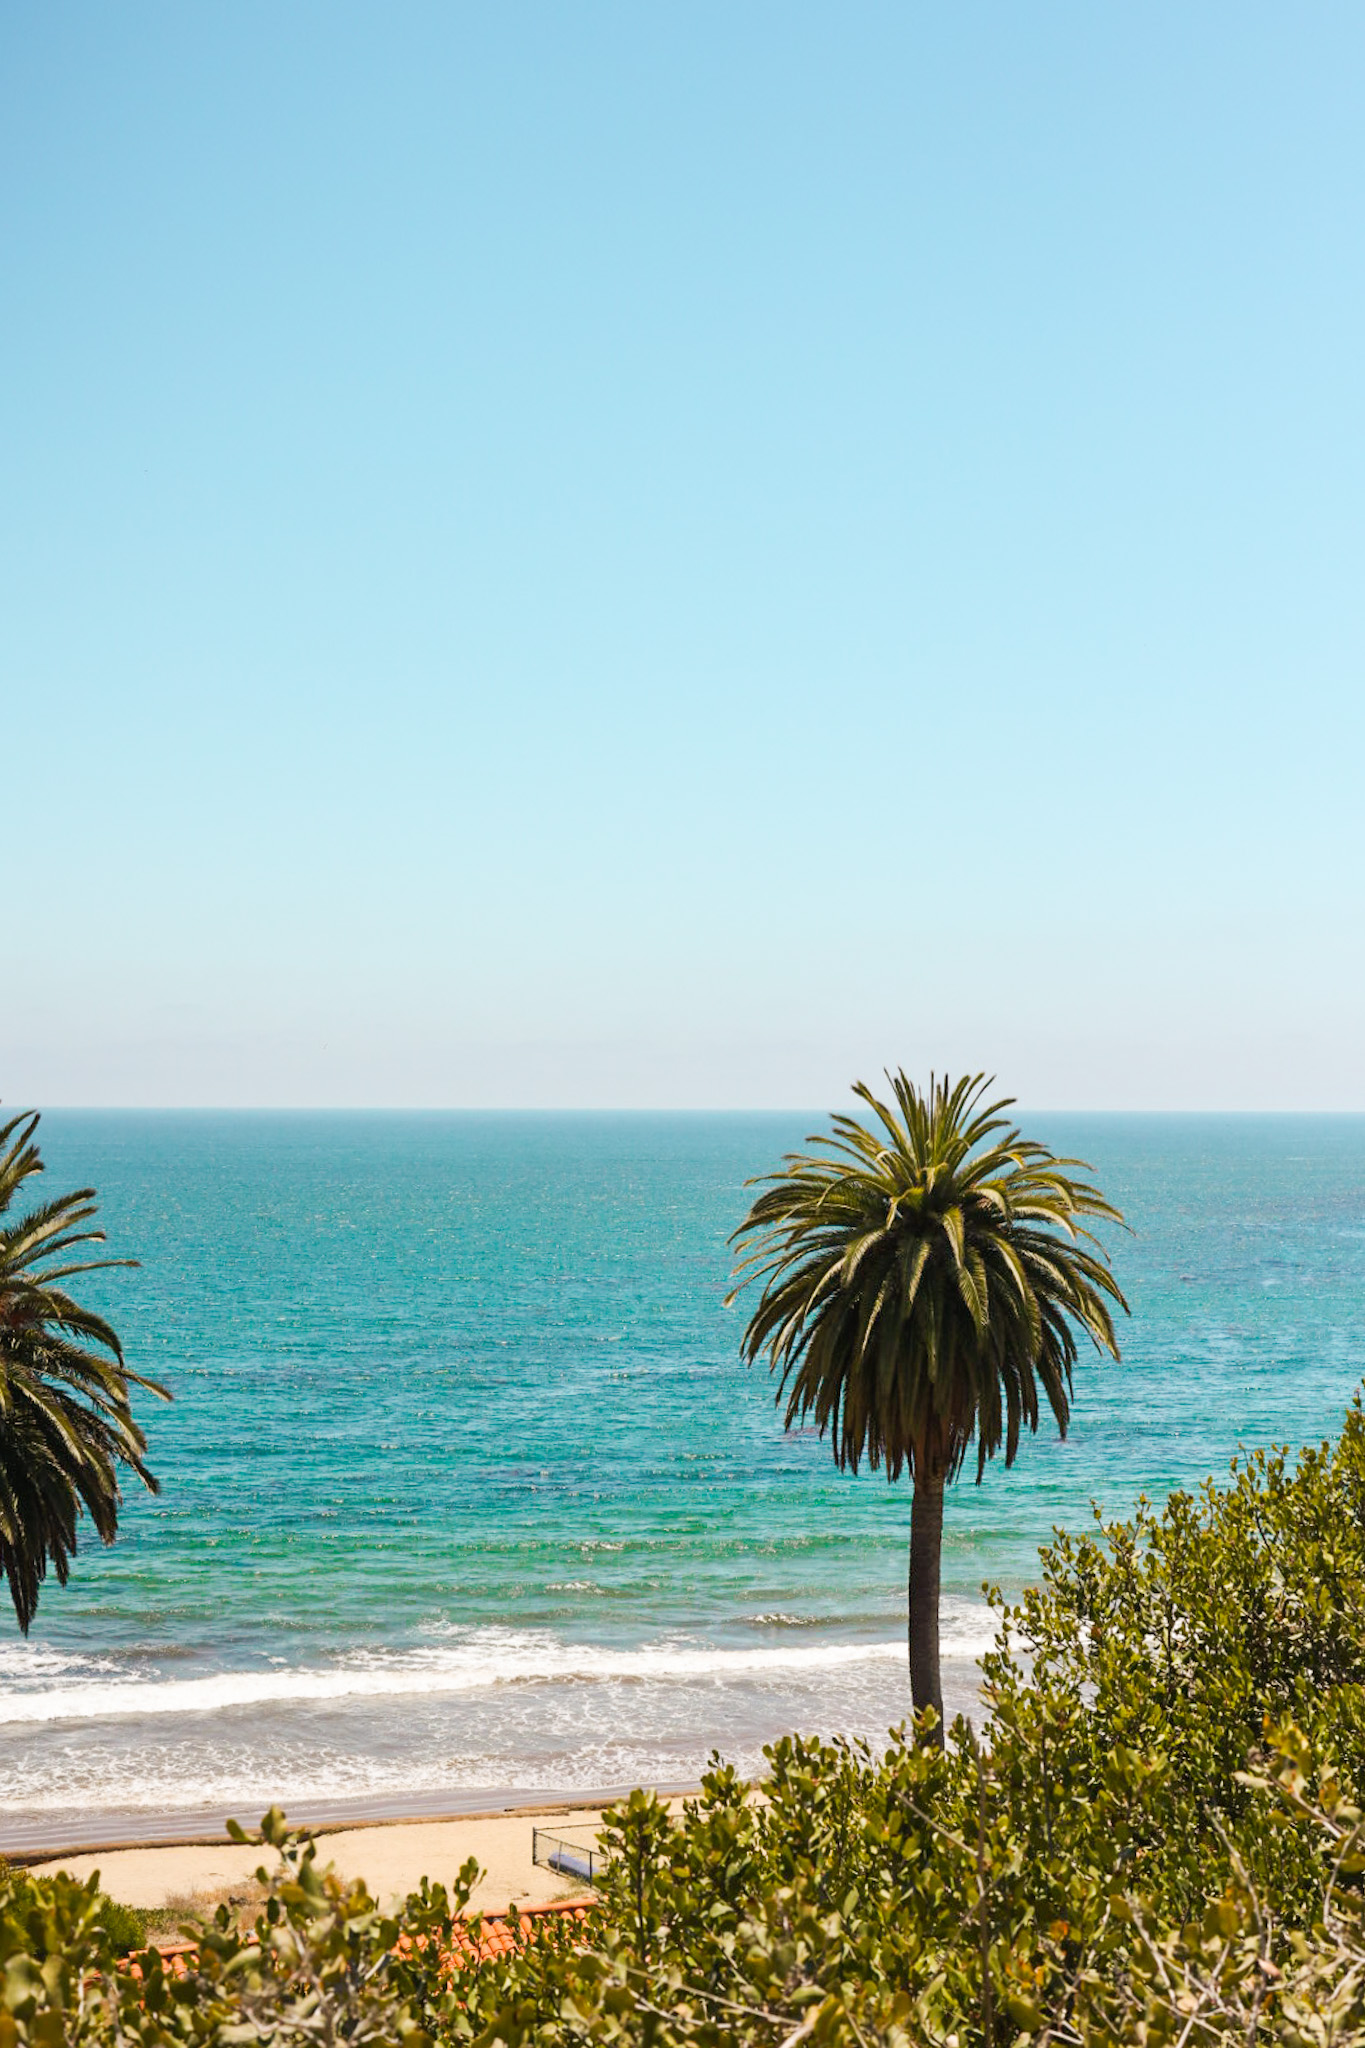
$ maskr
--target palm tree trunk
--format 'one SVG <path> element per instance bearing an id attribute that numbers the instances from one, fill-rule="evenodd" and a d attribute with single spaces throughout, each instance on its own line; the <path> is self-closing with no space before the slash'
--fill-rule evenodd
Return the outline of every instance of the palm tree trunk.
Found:
<path id="1" fill-rule="evenodd" d="M 916 1714 L 931 1705 L 937 1714 L 936 1742 L 943 1746 L 943 1718 L 939 1641 L 939 1611 L 944 1482 L 942 1468 L 935 1463 L 927 1470 L 916 1468 L 913 1485 L 909 1569 L 909 1658 L 912 1700 Z"/>

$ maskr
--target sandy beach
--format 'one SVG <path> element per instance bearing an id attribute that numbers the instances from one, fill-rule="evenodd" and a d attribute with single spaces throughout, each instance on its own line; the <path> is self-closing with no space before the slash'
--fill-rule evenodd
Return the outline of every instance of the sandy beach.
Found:
<path id="1" fill-rule="evenodd" d="M 541 1904 L 583 1893 L 587 1886 L 532 1862 L 532 1831 L 540 1826 L 584 1850 L 593 1847 L 603 1808 L 561 1804 L 535 1810 L 341 1828 L 317 1833 L 319 1860 L 331 1862 L 348 1879 L 363 1877 L 382 1907 L 397 1905 L 425 1877 L 448 1883 L 471 1855 L 485 1872 L 470 1902 L 474 1908 L 492 1910 Z M 255 1871 L 271 1854 L 254 1845 L 237 1845 L 225 1838 L 219 1843 L 137 1847 L 59 1856 L 32 1867 L 42 1875 L 64 1870 L 82 1879 L 97 1869 L 103 1889 L 125 1905 L 162 1911 L 205 1912 L 224 1901 L 240 1907 L 249 1904 L 256 1894 Z"/>

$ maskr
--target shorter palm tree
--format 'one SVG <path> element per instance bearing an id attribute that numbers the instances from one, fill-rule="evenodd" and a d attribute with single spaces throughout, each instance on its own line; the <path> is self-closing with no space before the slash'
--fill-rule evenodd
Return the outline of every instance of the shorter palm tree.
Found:
<path id="1" fill-rule="evenodd" d="M 1005 1116 L 1012 1099 L 983 1103 L 987 1079 L 932 1080 L 924 1095 L 900 1072 L 890 1080 L 894 1103 L 882 1103 L 860 1082 L 854 1092 L 873 1114 L 872 1125 L 836 1115 L 831 1136 L 810 1138 L 816 1154 L 787 1154 L 782 1170 L 749 1184 L 763 1187 L 732 1241 L 743 1247 L 735 1292 L 757 1280 L 763 1287 L 741 1343 L 750 1363 L 766 1352 L 786 1402 L 786 1426 L 812 1413 L 840 1468 L 885 1467 L 889 1481 L 908 1468 L 913 1484 L 908 1594 L 911 1694 L 915 1710 L 933 1708 L 942 1740 L 939 1603 L 944 1493 L 976 1440 L 979 1477 L 1003 1443 L 1007 1467 L 1014 1462 L 1023 1426 L 1037 1432 L 1040 1387 L 1063 1436 L 1068 1426 L 1077 1327 L 1117 1360 L 1111 1303 L 1127 1311 L 1104 1248 L 1079 1219 L 1124 1220 L 1098 1189 L 1072 1174 L 1089 1168 L 1022 1137 Z"/>
<path id="2" fill-rule="evenodd" d="M 80 1189 L 11 1221 L 8 1215 L 24 1182 L 44 1169 L 34 1136 L 40 1118 L 33 1112 L 0 1126 L 0 1558 L 21 1630 L 26 1634 L 36 1611 L 40 1587 L 49 1563 L 64 1586 L 77 1548 L 77 1521 L 86 1511 L 103 1543 L 114 1541 L 121 1499 L 119 1468 L 130 1470 L 153 1494 L 160 1488 L 144 1462 L 146 1439 L 131 1413 L 130 1390 L 135 1385 L 168 1400 L 167 1391 L 126 1367 L 119 1339 L 106 1320 L 75 1303 L 62 1284 L 79 1275 L 136 1260 L 68 1259 L 78 1247 L 105 1242 L 103 1230 L 88 1227 L 95 1218 L 94 1189 Z"/>

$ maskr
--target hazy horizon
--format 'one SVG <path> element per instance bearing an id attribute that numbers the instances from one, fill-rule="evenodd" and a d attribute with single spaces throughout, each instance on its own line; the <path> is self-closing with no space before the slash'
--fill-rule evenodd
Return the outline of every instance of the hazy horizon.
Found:
<path id="1" fill-rule="evenodd" d="M 827 1121 L 836 1112 L 861 1113 L 849 1090 L 847 1101 L 832 1100 L 822 1105 L 793 1103 L 764 1105 L 725 1104 L 665 1105 L 649 1103 L 597 1105 L 488 1103 L 476 1104 L 353 1103 L 349 1104 L 248 1103 L 232 1104 L 196 1103 L 131 1104 L 78 1102 L 17 1105 L 0 1101 L 0 1122 L 16 1114 L 116 1116 L 403 1117 L 705 1118 L 806 1119 Z M 1365 1119 L 1365 1110 L 1244 1107 L 1123 1107 L 1013 1101 L 1008 1112 L 1012 1120 L 1022 1123 L 1054 1117 L 1079 1119 L 1208 1119 L 1345 1121 Z"/>

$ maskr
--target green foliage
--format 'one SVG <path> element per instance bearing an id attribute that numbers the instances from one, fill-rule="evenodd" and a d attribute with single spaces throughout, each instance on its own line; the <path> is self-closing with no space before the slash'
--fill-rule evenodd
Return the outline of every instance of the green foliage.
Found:
<path id="1" fill-rule="evenodd" d="M 0 1966 L 6 1966 L 11 1955 L 24 1954 L 40 1966 L 53 1957 L 61 1958 L 73 1943 L 89 1943 L 91 1952 L 106 1963 L 142 1947 L 145 1943 L 144 1916 L 115 1901 L 99 1889 L 97 1874 L 84 1884 L 60 1875 L 53 1880 L 39 1879 L 0 1863 Z"/>
<path id="2" fill-rule="evenodd" d="M 316 1862 L 314 1846 L 289 1832 L 273 1808 L 263 1821 L 262 1841 L 278 1852 L 278 1867 L 258 1873 L 268 1896 L 254 1928 L 242 1931 L 222 1906 L 211 1923 L 187 1925 L 199 1948 L 192 1967 L 181 1977 L 165 1967 L 156 1948 L 120 1957 L 96 1877 L 83 1885 L 65 1876 L 39 1880 L 8 1872 L 0 1880 L 0 2048 L 60 2048 L 61 2043 L 119 2044 L 119 2048 L 229 2048 L 256 2041 L 300 2048 L 306 2043 L 347 2041 L 357 2048 L 425 2048 L 448 2025 L 457 2003 L 441 1956 L 449 1941 L 452 1914 L 466 1905 L 476 1868 L 466 1865 L 450 1899 L 443 1887 L 426 1885 L 408 1899 L 402 1918 L 382 1914 L 362 1883 L 347 1884 Z"/>
<path id="3" fill-rule="evenodd" d="M 382 1917 L 362 1885 L 345 1886 L 270 1814 L 262 1831 L 281 1856 L 254 1932 L 230 1927 L 226 1910 L 201 1931 L 198 1969 L 179 1983 L 146 1956 L 135 1969 L 114 1957 L 94 1886 L 0 1879 L 0 2048 L 85 2041 L 149 2048 L 342 2041 L 456 2048 L 797 2048 L 806 2041 L 838 2048 L 1119 2048 L 1223 2048 L 1266 2041 L 1288 2048 L 1365 2048 L 1365 1413 L 1357 1400 L 1338 1443 L 1298 1459 L 1258 1455 L 1236 1466 L 1228 1483 L 1049 1547 L 1038 1589 L 1008 1608 L 987 1671 L 985 1727 L 957 1723 L 944 1750 L 895 1733 L 886 1749 L 792 1737 L 774 1745 L 757 1791 L 718 1761 L 680 1817 L 640 1791 L 609 1813 L 601 1897 L 586 1927 L 545 1929 L 513 1956 L 450 1967 L 450 1914 L 466 1905 L 475 1872 L 468 1865 L 451 1897 L 425 1884 L 400 1916 Z"/>
<path id="4" fill-rule="evenodd" d="M 1063 1433 L 1068 1423 L 1076 1322 L 1100 1348 L 1118 1356 L 1109 1303 L 1125 1306 L 1103 1248 L 1079 1218 L 1122 1219 L 1095 1187 L 1071 1175 L 1084 1162 L 1059 1158 L 1009 1125 L 1007 1098 L 984 1106 L 985 1077 L 933 1083 L 923 1096 L 901 1071 L 892 1080 L 894 1106 L 881 1102 L 861 1083 L 853 1091 L 872 1112 L 871 1124 L 837 1115 L 831 1137 L 810 1139 L 816 1153 L 787 1155 L 783 1170 L 767 1177 L 735 1239 L 746 1248 L 739 1285 L 761 1282 L 762 1290 L 743 1339 L 751 1362 L 766 1352 L 787 1396 L 786 1424 L 809 1414 L 830 1434 L 836 1460 L 856 1471 L 864 1455 L 892 1479 L 930 1460 L 951 1480 L 975 1438 L 979 1472 L 1002 1445 L 1011 1464 L 1024 1426 L 1037 1430 L 1040 1385 Z"/>
<path id="5" fill-rule="evenodd" d="M 1041 1587 L 1001 1615 L 1001 1636 L 987 1667 L 988 1722 L 980 1738 L 961 1722 L 945 1752 L 898 1738 L 876 1758 L 858 1745 L 790 1739 L 774 1746 L 760 1799 L 718 1766 L 680 1823 L 639 1792 L 609 1818 L 601 1930 L 585 1958 L 523 1958 L 479 2048 L 541 2040 L 762 2041 L 800 2033 L 828 2041 L 1021 2042 L 1365 2041 L 1361 1810 L 1365 1774 L 1365 1419 L 1357 1401 L 1338 1445 L 1302 1457 L 1254 1456 L 1229 1481 L 1079 1540 L 1060 1538 L 1044 1555 Z"/>
<path id="6" fill-rule="evenodd" d="M 891 1481 L 908 1467 L 913 1481 L 909 1600 L 911 1690 L 915 1707 L 942 1710 L 938 1629 L 943 1493 L 976 1441 L 978 1477 L 1003 1444 L 1006 1465 L 1013 1463 L 1023 1428 L 1037 1432 L 1043 1395 L 1063 1435 L 1068 1425 L 1077 1328 L 1117 1358 L 1111 1304 L 1126 1307 L 1104 1250 L 1084 1219 L 1123 1220 L 1096 1188 L 1073 1174 L 1084 1162 L 1057 1157 L 1008 1123 L 1009 1100 L 983 1104 L 985 1078 L 934 1081 L 923 1096 L 902 1072 L 891 1078 L 894 1105 L 881 1102 L 861 1083 L 854 1092 L 873 1114 L 869 1124 L 841 1115 L 813 1153 L 787 1155 L 783 1170 L 767 1177 L 734 1238 L 746 1251 L 736 1270 L 740 1286 L 761 1286 L 742 1345 L 750 1362 L 766 1354 L 786 1403 L 786 1426 L 811 1414 L 840 1467 L 884 1466 Z"/>
<path id="7" fill-rule="evenodd" d="M 104 1232 L 89 1227 L 96 1214 L 93 1189 L 81 1189 L 11 1219 L 10 1210 L 25 1183 L 44 1169 L 34 1136 L 39 1116 L 31 1113 L 0 1126 L 0 1558 L 21 1630 L 27 1633 L 49 1563 L 63 1585 L 77 1549 L 77 1519 L 87 1512 L 102 1542 L 114 1541 L 120 1502 L 119 1468 L 130 1470 L 151 1492 L 159 1490 L 143 1459 L 147 1443 L 130 1410 L 130 1388 L 135 1385 L 168 1399 L 164 1389 L 126 1368 L 118 1337 L 107 1321 L 75 1302 L 63 1283 L 99 1268 L 136 1262 L 71 1258 L 72 1251 L 104 1240 Z"/>

